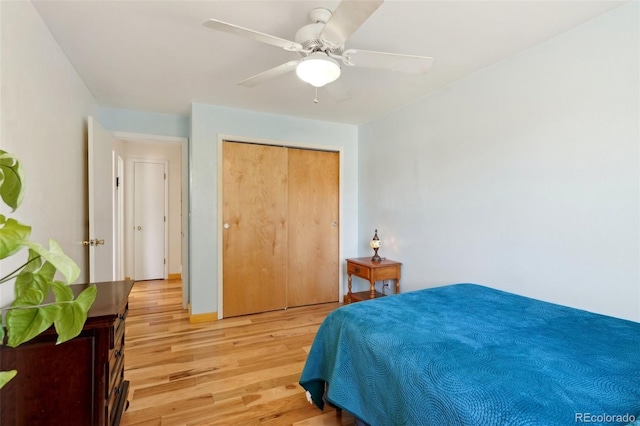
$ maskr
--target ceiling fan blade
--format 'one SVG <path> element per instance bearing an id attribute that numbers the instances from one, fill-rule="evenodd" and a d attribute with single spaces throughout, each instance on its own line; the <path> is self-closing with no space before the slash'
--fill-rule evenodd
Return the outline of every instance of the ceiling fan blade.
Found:
<path id="1" fill-rule="evenodd" d="M 353 66 L 411 73 L 417 74 L 426 73 L 433 63 L 433 58 L 429 57 L 380 52 L 353 49 L 349 49 L 343 52 L 342 59 L 345 64 Z"/>
<path id="2" fill-rule="evenodd" d="M 344 102 L 351 99 L 351 97 L 346 83 L 345 82 L 344 78 L 339 78 L 331 83 L 325 86 L 329 95 L 338 103 Z"/>
<path id="3" fill-rule="evenodd" d="M 347 39 L 377 10 L 384 0 L 343 0 L 338 6 L 324 27 L 320 34 L 320 38 L 332 47 L 336 48 L 344 45 Z"/>
<path id="4" fill-rule="evenodd" d="M 205 27 L 233 34 L 282 48 L 289 51 L 295 51 L 304 50 L 302 46 L 299 43 L 245 28 L 239 26 L 214 19 L 209 19 L 202 23 Z"/>
<path id="5" fill-rule="evenodd" d="M 299 60 L 294 60 L 283 64 L 253 76 L 237 83 L 239 85 L 247 87 L 253 87 L 258 85 L 268 80 L 273 78 L 278 77 L 287 73 L 294 70 L 299 62 Z"/>

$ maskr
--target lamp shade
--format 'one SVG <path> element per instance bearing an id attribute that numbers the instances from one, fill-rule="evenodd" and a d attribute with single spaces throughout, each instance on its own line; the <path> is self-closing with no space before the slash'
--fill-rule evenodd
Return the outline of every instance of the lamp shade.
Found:
<path id="1" fill-rule="evenodd" d="M 300 79 L 316 87 L 321 87 L 336 80 L 341 75 L 340 67 L 337 61 L 321 52 L 315 52 L 302 59 L 297 66 L 296 73 Z"/>

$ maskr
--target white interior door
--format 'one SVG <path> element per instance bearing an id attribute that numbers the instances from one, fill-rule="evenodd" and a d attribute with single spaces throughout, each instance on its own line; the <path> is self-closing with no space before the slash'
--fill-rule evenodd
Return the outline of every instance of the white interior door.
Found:
<path id="1" fill-rule="evenodd" d="M 166 252 L 165 235 L 166 215 L 166 167 L 165 163 L 149 162 L 134 162 L 134 280 L 165 279 Z"/>
<path id="2" fill-rule="evenodd" d="M 113 161 L 113 140 L 110 134 L 100 124 L 94 117 L 88 117 L 88 185 L 89 217 L 89 235 L 87 240 L 89 251 L 89 282 L 111 281 L 115 279 L 114 272 L 114 259 L 115 255 L 113 205 L 114 190 Z"/>

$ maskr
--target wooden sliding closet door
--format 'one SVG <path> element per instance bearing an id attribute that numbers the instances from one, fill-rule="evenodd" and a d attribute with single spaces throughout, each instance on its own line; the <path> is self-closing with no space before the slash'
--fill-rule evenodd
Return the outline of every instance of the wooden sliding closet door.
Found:
<path id="1" fill-rule="evenodd" d="M 338 301 L 339 241 L 339 153 L 289 148 L 288 163 L 289 178 L 288 183 L 288 250 L 289 254 L 287 288 L 287 306 L 290 307 L 329 302 Z"/>
<path id="2" fill-rule="evenodd" d="M 286 308 L 287 250 L 287 183 L 288 165 L 286 148 L 242 143 L 223 142 L 223 313 L 225 317 Z"/>

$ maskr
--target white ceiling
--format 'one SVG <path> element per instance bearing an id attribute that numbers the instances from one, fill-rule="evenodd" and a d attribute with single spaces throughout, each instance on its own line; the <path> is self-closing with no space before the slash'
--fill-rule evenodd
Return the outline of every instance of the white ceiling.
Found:
<path id="1" fill-rule="evenodd" d="M 426 75 L 414 75 L 343 66 L 342 81 L 347 84 L 352 99 L 337 104 L 323 89 L 319 89 L 319 104 L 314 104 L 314 88 L 304 83 L 291 73 L 253 88 L 238 86 L 236 82 L 298 57 L 296 53 L 203 27 L 201 23 L 210 17 L 291 40 L 298 29 L 307 23 L 307 12 L 315 7 L 336 8 L 339 2 L 308 0 L 280 1 L 46 1 L 33 2 L 49 29 L 101 106 L 174 114 L 188 115 L 193 102 L 354 124 L 364 123 L 448 85 L 457 80 L 555 36 L 624 3 L 613 0 L 595 1 L 591 0 L 411 1 L 387 0 L 348 40 L 345 47 L 434 57 L 434 64 Z"/>

